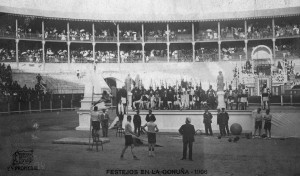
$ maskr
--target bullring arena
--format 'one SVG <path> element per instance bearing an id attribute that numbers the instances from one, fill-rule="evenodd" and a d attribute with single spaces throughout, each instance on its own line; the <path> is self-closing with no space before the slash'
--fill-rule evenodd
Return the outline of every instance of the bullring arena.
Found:
<path id="1" fill-rule="evenodd" d="M 300 175 L 299 153 L 300 99 L 300 2 L 296 0 L 225 0 L 163 0 L 126 0 L 122 1 L 112 0 L 87 1 L 69 0 L 62 1 L 0 0 L 0 171 L 0 175 L 76 175 L 80 176 L 109 175 L 242 175 L 248 176 L 287 175 Z M 193 147 L 192 153 L 187 157 L 182 150 L 189 145 Z"/>

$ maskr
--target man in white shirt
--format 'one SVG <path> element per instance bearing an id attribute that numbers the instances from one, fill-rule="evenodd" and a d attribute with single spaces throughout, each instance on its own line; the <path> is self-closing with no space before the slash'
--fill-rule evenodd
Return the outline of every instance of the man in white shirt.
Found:
<path id="1" fill-rule="evenodd" d="M 131 115 L 127 116 L 127 122 L 125 124 L 125 146 L 122 151 L 120 158 L 122 159 L 124 158 L 124 154 L 126 150 L 130 145 L 131 147 L 131 151 L 132 155 L 135 160 L 138 160 L 138 158 L 134 155 L 133 150 L 134 146 L 133 142 L 133 138 L 132 135 L 136 136 L 134 132 L 132 131 L 131 120 L 131 116 L 129 116 Z"/>

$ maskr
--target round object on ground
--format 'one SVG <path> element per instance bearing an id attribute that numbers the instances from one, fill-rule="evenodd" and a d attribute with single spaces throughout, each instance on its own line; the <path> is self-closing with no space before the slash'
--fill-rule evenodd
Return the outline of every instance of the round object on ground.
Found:
<path id="1" fill-rule="evenodd" d="M 220 136 L 219 134 L 218 139 L 221 139 L 221 135 Z"/>
<path id="2" fill-rule="evenodd" d="M 232 142 L 232 139 L 230 138 L 227 140 L 230 142 Z"/>
<path id="3" fill-rule="evenodd" d="M 233 135 L 240 135 L 242 131 L 242 128 L 240 124 L 236 123 L 235 123 L 230 126 L 230 130 Z"/>

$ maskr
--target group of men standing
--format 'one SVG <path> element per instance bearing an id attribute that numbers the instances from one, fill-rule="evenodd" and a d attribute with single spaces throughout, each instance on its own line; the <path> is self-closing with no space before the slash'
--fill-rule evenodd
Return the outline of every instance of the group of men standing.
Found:
<path id="1" fill-rule="evenodd" d="M 218 109 L 217 120 L 217 125 L 219 125 L 220 134 L 221 136 L 225 136 L 230 134 L 229 131 L 228 123 L 229 121 L 229 116 L 227 112 L 226 113 L 225 108 L 222 108 L 222 110 Z M 213 135 L 212 129 L 211 125 L 213 116 L 212 115 L 208 110 L 209 109 L 206 109 L 204 114 L 203 115 L 203 121 L 205 128 L 205 134 L 208 135 Z"/>

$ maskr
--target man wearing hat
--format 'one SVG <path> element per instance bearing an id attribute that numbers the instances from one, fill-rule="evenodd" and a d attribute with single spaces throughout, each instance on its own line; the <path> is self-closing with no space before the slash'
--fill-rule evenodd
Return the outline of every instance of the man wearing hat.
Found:
<path id="1" fill-rule="evenodd" d="M 194 138 L 195 133 L 195 129 L 193 125 L 191 125 L 191 119 L 188 117 L 187 116 L 185 123 L 187 124 L 182 125 L 179 130 L 179 132 L 182 136 L 183 142 L 183 158 L 182 156 L 181 160 L 185 160 L 186 158 L 187 150 L 187 146 L 189 146 L 189 160 L 192 161 L 193 161 L 192 156 L 192 152 L 193 142 L 195 141 Z"/>

